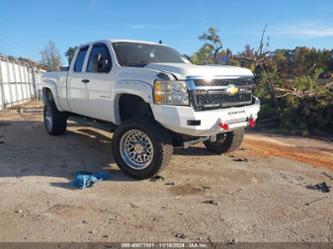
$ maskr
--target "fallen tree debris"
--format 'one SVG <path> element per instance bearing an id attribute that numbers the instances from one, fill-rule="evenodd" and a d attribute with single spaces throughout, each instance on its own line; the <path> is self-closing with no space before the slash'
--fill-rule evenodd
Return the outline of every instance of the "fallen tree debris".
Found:
<path id="1" fill-rule="evenodd" d="M 215 205 L 216 206 L 220 206 L 220 203 L 214 200 L 207 200 L 200 203 Z"/>
<path id="2" fill-rule="evenodd" d="M 162 181 L 166 179 L 162 176 L 158 175 L 151 177 L 149 181 L 155 182 L 158 181 Z"/>
<path id="3" fill-rule="evenodd" d="M 174 235 L 176 236 L 175 237 L 183 239 L 187 238 L 186 237 L 183 233 L 178 233 Z"/>
<path id="4" fill-rule="evenodd" d="M 234 158 L 233 161 L 238 162 L 247 162 L 250 160 L 247 158 Z"/>
<path id="5" fill-rule="evenodd" d="M 175 183 L 173 182 L 166 182 L 165 185 L 175 185 Z"/>
<path id="6" fill-rule="evenodd" d="M 333 181 L 333 176 L 328 174 L 329 173 L 323 172 L 322 173 L 322 174 L 332 181 Z"/>
<path id="7" fill-rule="evenodd" d="M 319 183 L 315 185 L 309 185 L 305 186 L 309 189 L 314 190 L 319 190 L 324 193 L 328 193 L 330 191 L 329 187 L 330 188 L 326 183 L 327 182 L 321 182 L 323 183 Z"/>
<path id="8" fill-rule="evenodd" d="M 310 206 L 310 205 L 320 201 L 328 198 L 328 196 L 326 196 L 321 198 L 305 203 L 306 206 Z"/>
<path id="9" fill-rule="evenodd" d="M 212 188 L 210 186 L 200 185 L 200 187 L 204 190 L 208 190 Z"/>

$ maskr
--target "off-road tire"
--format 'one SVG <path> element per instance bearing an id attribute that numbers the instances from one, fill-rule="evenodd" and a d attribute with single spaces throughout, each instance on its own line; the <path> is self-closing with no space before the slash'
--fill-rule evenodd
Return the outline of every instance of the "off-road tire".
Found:
<path id="1" fill-rule="evenodd" d="M 62 135 L 66 132 L 67 124 L 67 117 L 66 113 L 58 111 L 57 107 L 53 101 L 48 101 L 44 107 L 44 125 L 46 130 L 49 135 Z M 47 118 L 48 114 L 50 116 L 52 120 L 51 124 L 47 124 Z"/>
<path id="2" fill-rule="evenodd" d="M 218 134 L 215 142 L 211 142 L 210 140 L 204 141 L 204 145 L 206 146 L 207 150 L 213 153 L 220 154 L 231 152 L 236 150 L 241 144 L 243 140 L 244 134 L 244 128 L 240 128 L 233 131 L 221 134 Z"/>
<path id="3" fill-rule="evenodd" d="M 171 137 L 166 129 L 157 123 L 155 120 L 151 119 L 134 118 L 125 121 L 118 126 L 113 135 L 112 142 L 112 146 L 114 158 L 117 164 L 122 171 L 129 176 L 136 179 L 146 179 L 150 178 L 154 176 L 164 169 L 169 163 L 173 153 L 173 147 Z M 132 130 L 138 130 L 146 134 L 149 138 L 151 142 L 153 149 L 153 153 L 152 160 L 145 168 L 141 169 L 135 169 L 128 164 L 123 158 L 121 152 L 121 140 L 123 136 L 127 136 L 125 134 Z"/>

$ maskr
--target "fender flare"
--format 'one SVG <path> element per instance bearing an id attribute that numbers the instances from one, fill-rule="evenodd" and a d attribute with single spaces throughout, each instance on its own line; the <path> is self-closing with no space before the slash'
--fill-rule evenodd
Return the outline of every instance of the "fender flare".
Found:
<path id="1" fill-rule="evenodd" d="M 49 100 L 54 101 L 54 102 L 56 106 L 59 111 L 63 111 L 59 103 L 58 94 L 56 84 L 54 81 L 50 80 L 44 80 L 43 83 L 42 88 L 42 92 L 44 105 L 46 105 Z M 52 95 L 53 96 L 49 96 L 47 93 L 47 91 L 50 91 Z M 51 98 L 53 99 L 50 99 Z"/>
<path id="2" fill-rule="evenodd" d="M 118 125 L 121 123 L 120 113 L 119 108 L 119 99 L 122 94 L 129 94 L 137 96 L 143 99 L 147 104 L 151 105 L 153 102 L 152 89 L 152 85 L 144 81 L 136 80 L 120 80 L 116 82 L 112 91 L 113 109 L 113 119 L 115 124 Z"/>

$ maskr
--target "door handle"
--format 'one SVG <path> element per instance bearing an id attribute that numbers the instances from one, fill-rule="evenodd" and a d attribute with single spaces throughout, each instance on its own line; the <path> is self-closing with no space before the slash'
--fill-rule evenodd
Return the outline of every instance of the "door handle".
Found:
<path id="1" fill-rule="evenodd" d="M 86 84 L 90 82 L 88 79 L 83 79 L 80 81 Z"/>

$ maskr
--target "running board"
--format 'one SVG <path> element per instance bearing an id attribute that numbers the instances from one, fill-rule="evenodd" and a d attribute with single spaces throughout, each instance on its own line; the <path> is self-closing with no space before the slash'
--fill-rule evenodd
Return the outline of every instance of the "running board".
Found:
<path id="1" fill-rule="evenodd" d="M 78 115 L 73 115 L 68 118 L 68 119 L 75 122 L 86 126 L 90 126 L 99 129 L 104 130 L 110 132 L 114 132 L 117 127 L 117 126 L 112 123 L 94 119 L 91 118 Z"/>

